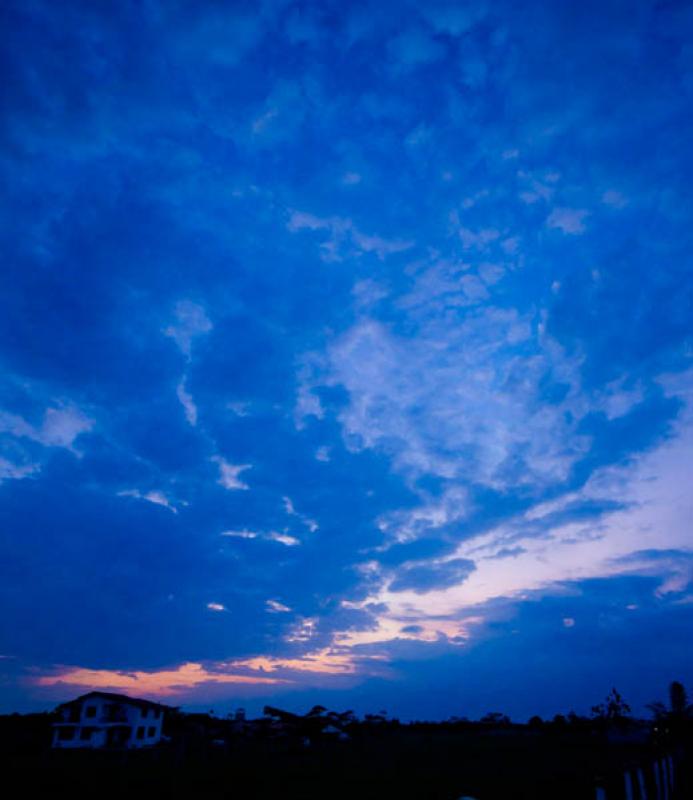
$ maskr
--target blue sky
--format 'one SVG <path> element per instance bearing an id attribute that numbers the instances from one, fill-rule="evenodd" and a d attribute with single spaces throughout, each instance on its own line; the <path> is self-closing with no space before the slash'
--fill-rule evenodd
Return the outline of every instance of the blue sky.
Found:
<path id="1" fill-rule="evenodd" d="M 693 511 L 690 489 L 693 447 L 692 210 L 693 8 L 684 2 L 253 2 L 10 2 L 2 6 L 2 284 L 0 318 L 0 705 L 4 710 L 44 708 L 91 687 L 108 687 L 188 707 L 331 705 L 425 719 L 503 710 L 516 717 L 588 709 L 616 685 L 635 709 L 662 695 L 673 678 L 693 684 Z"/>

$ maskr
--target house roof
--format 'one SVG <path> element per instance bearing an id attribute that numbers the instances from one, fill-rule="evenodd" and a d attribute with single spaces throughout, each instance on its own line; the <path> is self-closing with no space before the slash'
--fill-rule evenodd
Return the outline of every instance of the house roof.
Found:
<path id="1" fill-rule="evenodd" d="M 143 708 L 153 708 L 165 710 L 171 709 L 172 707 L 144 699 L 130 697 L 126 695 L 101 691 L 91 691 L 72 700 L 61 704 L 57 708 L 59 709 L 71 706 L 92 697 L 101 697 L 115 702 L 126 703 Z"/>

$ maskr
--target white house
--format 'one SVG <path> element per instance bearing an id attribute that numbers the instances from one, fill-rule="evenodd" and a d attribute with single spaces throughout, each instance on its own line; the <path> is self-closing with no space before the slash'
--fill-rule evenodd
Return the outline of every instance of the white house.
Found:
<path id="1" fill-rule="evenodd" d="M 53 724 L 53 734 L 52 747 L 57 748 L 140 748 L 154 745 L 161 740 L 165 706 L 149 701 L 107 692 L 93 691 L 61 705 L 55 710 L 59 715 L 59 721 Z"/>

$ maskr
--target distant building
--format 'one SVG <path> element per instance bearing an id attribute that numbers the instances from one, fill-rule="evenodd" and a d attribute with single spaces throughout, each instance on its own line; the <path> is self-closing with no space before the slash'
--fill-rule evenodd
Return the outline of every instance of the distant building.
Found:
<path id="1" fill-rule="evenodd" d="M 162 726 L 166 707 L 157 703 L 113 693 L 93 691 L 57 707 L 56 711 L 60 720 L 53 724 L 52 747 L 57 748 L 140 748 L 155 745 L 162 739 Z"/>

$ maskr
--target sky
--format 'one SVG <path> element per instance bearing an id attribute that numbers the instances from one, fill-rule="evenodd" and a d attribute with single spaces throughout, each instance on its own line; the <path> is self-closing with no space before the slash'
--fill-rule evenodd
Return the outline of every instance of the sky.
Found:
<path id="1" fill-rule="evenodd" d="M 566 2 L 317 1 L 198 2 L 5 0 L 2 4 L 0 355 L 0 711 L 44 709 L 98 687 L 192 708 L 260 711 L 265 703 L 301 711 L 315 704 L 413 719 L 441 719 L 502 711 L 517 719 L 591 709 L 615 686 L 639 714 L 676 679 L 693 688 L 693 198 L 693 5 L 645 0 Z"/>

